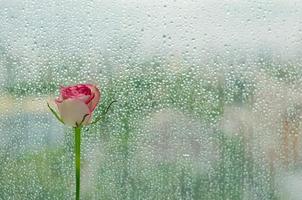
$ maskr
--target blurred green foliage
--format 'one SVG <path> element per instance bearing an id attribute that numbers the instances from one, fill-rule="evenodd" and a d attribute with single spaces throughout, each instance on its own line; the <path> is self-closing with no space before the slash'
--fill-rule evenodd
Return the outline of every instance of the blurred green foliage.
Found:
<path id="1" fill-rule="evenodd" d="M 210 171 L 199 171 L 193 170 L 191 162 L 184 159 L 176 161 L 154 163 L 154 165 L 145 165 L 134 159 L 138 129 L 138 123 L 152 112 L 167 108 L 173 108 L 189 115 L 198 120 L 202 120 L 215 125 L 222 115 L 227 104 L 248 104 L 253 94 L 254 89 L 251 83 L 247 80 L 239 78 L 229 84 L 208 82 L 202 79 L 194 70 L 189 68 L 180 72 L 172 72 L 161 67 L 159 63 L 153 62 L 143 64 L 143 66 L 127 70 L 122 76 L 116 75 L 109 77 L 106 84 L 102 84 L 102 102 L 96 111 L 96 115 L 101 115 L 112 100 L 117 101 L 101 123 L 85 128 L 83 141 L 98 138 L 102 143 L 104 151 L 96 170 L 97 172 L 94 186 L 88 191 L 83 190 L 82 195 L 83 199 L 145 199 L 177 199 L 234 200 L 249 199 L 259 199 L 278 200 L 278 195 L 274 189 L 274 182 L 268 173 L 269 169 L 259 165 L 254 159 L 246 154 L 247 148 L 241 137 L 227 137 L 220 130 L 216 130 L 212 138 L 216 146 L 219 159 L 212 164 Z M 35 153 L 28 153 L 23 157 L 15 159 L 8 154 L 0 165 L 0 199 L 68 199 L 73 194 L 74 184 L 72 144 L 69 144 L 69 148 L 62 148 L 54 149 L 47 147 L 42 151 Z M 32 83 L 18 83 L 5 88 L 6 92 L 14 96 L 54 94 L 58 89 L 58 85 L 54 82 L 49 82 L 45 80 Z M 83 160 L 83 166 L 87 162 L 85 154 Z M 72 135 L 68 138 L 72 141 Z"/>

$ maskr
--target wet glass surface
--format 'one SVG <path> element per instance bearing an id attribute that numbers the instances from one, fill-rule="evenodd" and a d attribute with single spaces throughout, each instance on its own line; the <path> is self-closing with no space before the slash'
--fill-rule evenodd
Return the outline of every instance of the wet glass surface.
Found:
<path id="1" fill-rule="evenodd" d="M 81 199 L 152 199 L 267 200 L 301 200 L 302 173 L 301 160 L 302 73 L 301 61 L 302 27 L 302 3 L 296 0 L 260 1 L 220 0 L 188 1 L 171 0 L 167 1 L 131 0 L 112 1 L 106 0 L 75 1 L 1 0 L 0 6 L 0 199 L 73 199 L 75 194 L 74 159 L 74 134 L 71 128 L 62 125 L 52 116 L 46 105 L 58 95 L 60 86 L 81 83 L 92 83 L 98 85 L 102 92 L 101 103 L 94 116 L 100 116 L 111 101 L 117 100 L 102 122 L 85 128 L 82 135 L 82 158 Z"/>

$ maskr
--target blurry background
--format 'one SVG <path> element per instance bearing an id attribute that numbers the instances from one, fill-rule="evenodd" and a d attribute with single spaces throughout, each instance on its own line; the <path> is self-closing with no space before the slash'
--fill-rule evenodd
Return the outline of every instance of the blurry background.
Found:
<path id="1" fill-rule="evenodd" d="M 13 199 L 73 199 L 75 188 L 73 144 L 73 129 L 60 125 L 47 109 L 46 102 L 58 95 L 59 86 L 87 82 L 99 85 L 102 91 L 102 101 L 95 115 L 101 115 L 111 100 L 117 100 L 103 122 L 86 128 L 82 136 L 82 199 L 123 199 L 164 200 L 168 199 L 249 200 L 300 200 L 302 193 L 302 151 L 301 146 L 302 92 L 302 2 L 298 0 L 252 0 L 202 0 L 91 0 L 87 1 L 73 0 L 0 0 L 0 199 L 6 200 Z"/>

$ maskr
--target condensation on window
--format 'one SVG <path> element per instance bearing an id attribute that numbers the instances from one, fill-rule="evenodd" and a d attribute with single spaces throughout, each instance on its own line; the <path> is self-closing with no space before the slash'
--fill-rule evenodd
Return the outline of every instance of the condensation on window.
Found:
<path id="1" fill-rule="evenodd" d="M 47 108 L 47 102 L 51 102 L 59 93 L 59 87 L 81 83 L 92 83 L 101 87 L 101 102 L 94 113 L 95 117 L 100 116 L 111 101 L 116 101 L 100 123 L 85 127 L 82 133 L 81 199 L 107 199 L 134 200 L 138 199 L 235 200 L 301 200 L 302 174 L 301 124 L 302 118 L 302 3 L 298 0 L 254 1 L 232 0 L 225 1 L 217 0 L 110 0 L 68 1 L 52 0 L 48 1 L 30 0 L 1 0 L 0 6 L 0 199 L 73 199 L 75 183 L 74 166 L 74 135 L 72 129 L 57 122 Z"/>

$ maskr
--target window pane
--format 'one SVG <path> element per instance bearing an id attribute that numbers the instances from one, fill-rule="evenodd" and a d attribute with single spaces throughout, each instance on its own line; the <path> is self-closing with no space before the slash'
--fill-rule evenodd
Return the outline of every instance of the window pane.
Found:
<path id="1" fill-rule="evenodd" d="M 111 101 L 116 100 L 101 122 L 85 127 L 82 132 L 81 157 L 81 199 L 167 199 L 252 200 L 265 199 L 274 200 L 301 199 L 301 170 L 302 64 L 302 4 L 299 0 L 255 1 L 185 0 L 118 0 L 60 1 L 22 0 L 1 0 L 0 6 L 0 199 L 75 199 L 74 133 L 71 127 L 61 125 L 48 109 L 47 102 L 56 107 L 54 100 L 59 94 L 60 86 L 88 83 L 97 84 L 101 89 L 101 102 L 94 114 L 94 119 L 102 115 Z"/>

